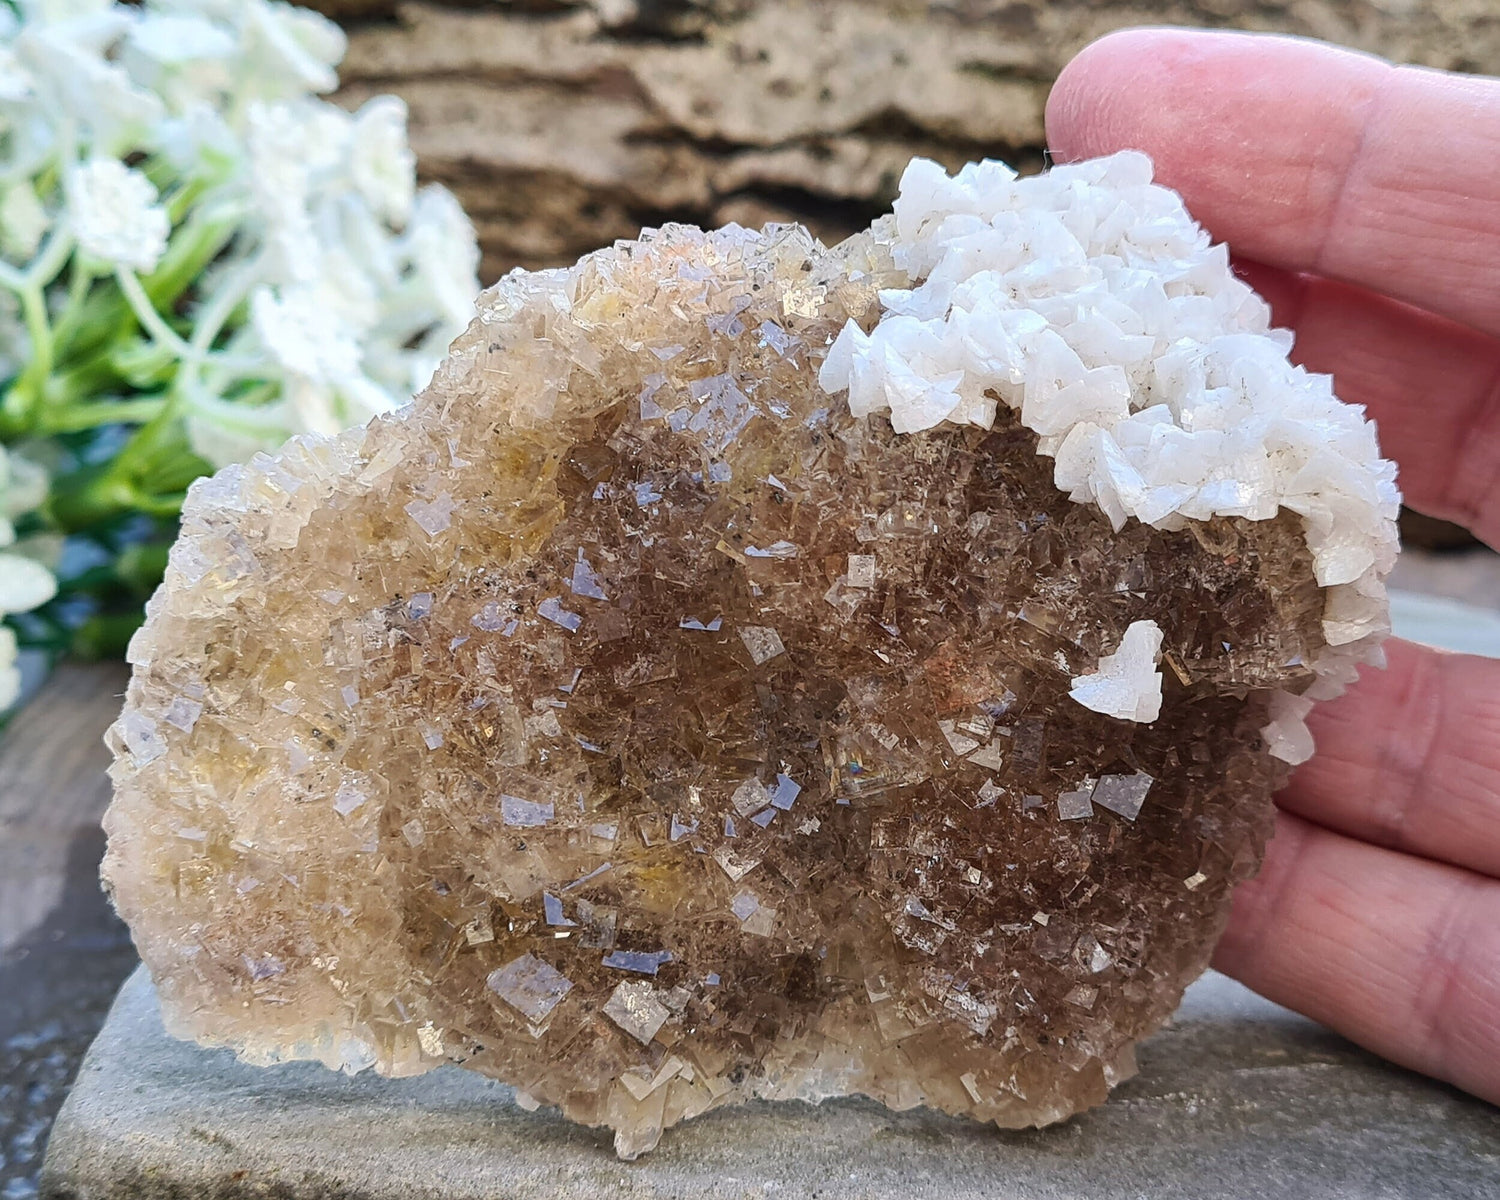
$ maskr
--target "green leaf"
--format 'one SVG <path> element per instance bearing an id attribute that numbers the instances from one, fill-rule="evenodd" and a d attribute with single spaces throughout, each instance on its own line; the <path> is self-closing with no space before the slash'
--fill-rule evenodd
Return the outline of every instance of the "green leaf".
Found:
<path id="1" fill-rule="evenodd" d="M 137 337 L 115 344 L 109 352 L 109 364 L 120 377 L 132 386 L 143 390 L 164 387 L 175 375 L 178 359 L 171 347 Z"/>

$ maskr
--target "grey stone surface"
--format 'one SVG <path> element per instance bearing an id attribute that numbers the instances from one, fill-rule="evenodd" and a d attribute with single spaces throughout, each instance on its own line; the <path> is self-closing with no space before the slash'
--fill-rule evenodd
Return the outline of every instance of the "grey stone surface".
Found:
<path id="1" fill-rule="evenodd" d="M 1119 1200 L 1224 1197 L 1290 1198 L 1493 1197 L 1500 1193 L 1500 1110 L 1380 1062 L 1313 1024 L 1212 973 L 1193 986 L 1172 1025 L 1141 1048 L 1141 1073 L 1102 1108 L 1048 1130 L 1008 1133 L 920 1110 L 897 1115 L 866 1101 L 764 1104 L 713 1113 L 668 1131 L 657 1151 L 632 1165 L 615 1161 L 607 1135 L 517 1107 L 509 1089 L 452 1067 L 408 1081 L 345 1077 L 302 1063 L 262 1071 L 166 1037 L 149 979 L 139 970 L 126 984 L 56 1125 L 42 1180 L 42 1196 L 75 1200 L 253 1197 L 383 1200 L 570 1200 L 575 1197 L 725 1198 L 796 1197 L 922 1200 Z"/>
<path id="2" fill-rule="evenodd" d="M 123 663 L 63 665 L 28 706 L 15 715 L 0 737 L 0 1200 L 33 1200 L 49 1131 L 88 1046 L 97 1033 L 120 985 L 138 962 L 127 931 L 112 912 L 98 885 L 98 865 L 106 842 L 98 822 L 109 796 L 102 731 L 117 714 L 128 672 Z"/>

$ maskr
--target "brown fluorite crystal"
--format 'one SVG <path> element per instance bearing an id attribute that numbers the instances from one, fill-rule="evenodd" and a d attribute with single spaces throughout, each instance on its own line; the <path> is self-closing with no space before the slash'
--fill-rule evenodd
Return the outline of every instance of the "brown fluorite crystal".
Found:
<path id="1" fill-rule="evenodd" d="M 877 229 L 828 252 L 798 229 L 665 230 L 593 255 L 572 271 L 510 276 L 481 300 L 481 315 L 413 406 L 332 441 L 300 440 L 194 488 L 166 581 L 132 650 L 134 678 L 118 725 L 106 879 L 160 988 L 172 1030 L 265 1061 L 294 1056 L 400 1075 L 458 1061 L 614 1134 L 623 1157 L 647 1151 L 672 1122 L 746 1098 L 868 1094 L 897 1109 L 922 1104 L 1011 1127 L 1051 1122 L 1095 1103 L 1132 1070 L 1132 1042 L 1161 1024 L 1212 951 L 1233 886 L 1257 867 L 1283 767 L 1262 744 L 1268 692 L 1304 688 L 1323 642 L 1323 600 L 1298 518 L 1218 519 L 1173 532 L 1110 520 L 1059 492 L 1032 434 L 1004 406 L 993 430 L 951 425 L 899 436 L 884 417 L 859 418 L 817 385 L 818 364 L 846 319 L 873 324 L 879 287 L 904 284 Z M 1161 628 L 1164 696 L 1159 719 L 1138 725 L 1088 710 L 1068 690 L 1140 620 Z"/>

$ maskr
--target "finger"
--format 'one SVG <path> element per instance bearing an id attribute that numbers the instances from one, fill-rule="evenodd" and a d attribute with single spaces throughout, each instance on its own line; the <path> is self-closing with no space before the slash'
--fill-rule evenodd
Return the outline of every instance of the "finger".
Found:
<path id="1" fill-rule="evenodd" d="M 1236 252 L 1271 265 L 1336 278 L 1382 292 L 1493 333 L 1500 333 L 1500 291 L 1492 282 L 1500 235 L 1500 81 L 1390 65 L 1377 58 L 1297 38 L 1147 28 L 1113 34 L 1087 47 L 1064 69 L 1049 98 L 1045 122 L 1052 153 L 1065 161 L 1134 147 L 1153 155 L 1159 180 L 1181 192 L 1194 215 Z"/>
<path id="2" fill-rule="evenodd" d="M 1362 843 L 1282 812 L 1262 872 L 1236 893 L 1230 925 L 1215 954 L 1214 965 L 1270 999 L 1310 1016 L 1380 1055 L 1500 1103 L 1500 882 L 1466 871 Z"/>
<path id="3" fill-rule="evenodd" d="M 1458 522 L 1492 545 L 1500 546 L 1500 342 L 1467 327 L 1357 287 L 1241 261 L 1236 267 L 1272 305 L 1275 323 L 1297 330 L 1293 359 L 1313 371 L 1333 374 L 1338 393 L 1345 401 L 1364 405 L 1378 424 L 1382 446 L 1400 465 L 1400 484 L 1408 502 L 1423 513 Z"/>
<path id="4" fill-rule="evenodd" d="M 1500 878 L 1500 661 L 1434 651 L 1395 638 L 1387 644 L 1388 669 L 1368 673 L 1342 698 L 1317 706 L 1308 719 L 1318 751 L 1277 798 L 1283 808 L 1350 837 Z"/>

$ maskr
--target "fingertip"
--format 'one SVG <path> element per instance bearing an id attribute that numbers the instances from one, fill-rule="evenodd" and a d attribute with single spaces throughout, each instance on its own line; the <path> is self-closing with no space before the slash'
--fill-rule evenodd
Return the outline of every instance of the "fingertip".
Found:
<path id="1" fill-rule="evenodd" d="M 1201 57 L 1207 44 L 1226 35 L 1211 32 L 1163 27 L 1141 27 L 1114 31 L 1085 46 L 1061 71 L 1049 95 L 1045 111 L 1045 126 L 1049 149 L 1058 162 L 1098 156 L 1129 148 L 1151 151 L 1149 129 L 1142 120 L 1153 112 L 1162 115 L 1160 88 L 1173 74 L 1191 70 L 1193 59 Z"/>
<path id="2" fill-rule="evenodd" d="M 1345 167 L 1358 147 L 1365 111 L 1389 69 L 1381 60 L 1318 42 L 1281 35 L 1150 27 L 1112 33 L 1086 47 L 1061 73 L 1046 106 L 1046 129 L 1053 158 L 1064 162 L 1134 148 L 1152 157 L 1157 181 L 1180 192 L 1195 215 L 1213 235 L 1241 251 L 1284 266 L 1299 266 L 1314 258 Z"/>
<path id="3" fill-rule="evenodd" d="M 1278 144 L 1298 160 L 1299 152 L 1318 156 L 1338 147 L 1345 133 L 1357 131 L 1357 114 L 1389 68 L 1381 59 L 1321 42 L 1278 34 L 1144 27 L 1114 32 L 1088 45 L 1063 69 L 1050 95 L 1045 116 L 1049 148 L 1060 162 L 1128 149 L 1142 150 L 1155 160 L 1160 181 L 1181 189 L 1199 183 L 1209 192 L 1237 193 L 1266 166 L 1277 167 L 1261 149 Z"/>

